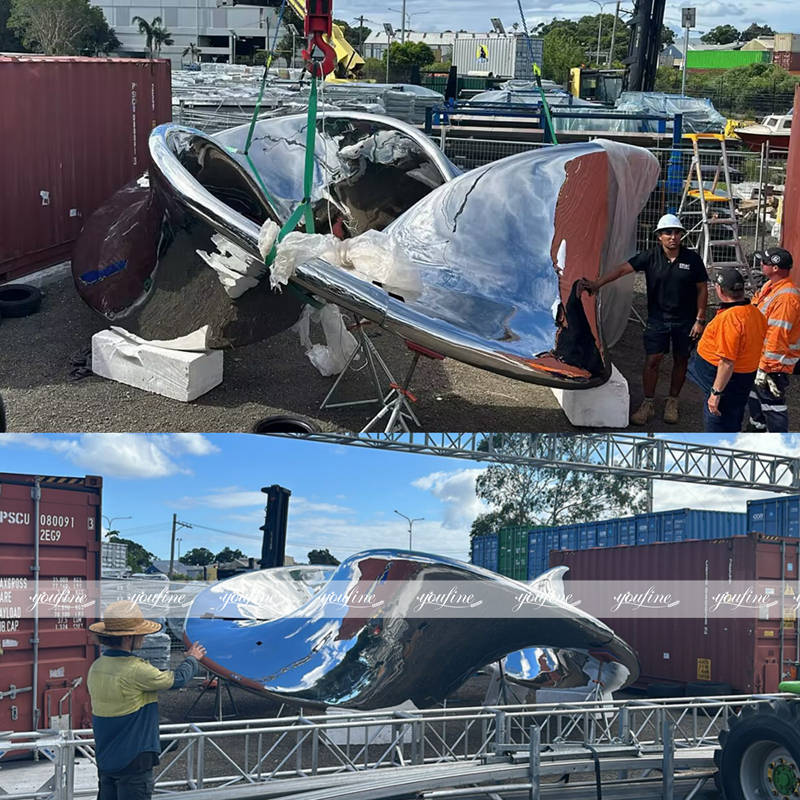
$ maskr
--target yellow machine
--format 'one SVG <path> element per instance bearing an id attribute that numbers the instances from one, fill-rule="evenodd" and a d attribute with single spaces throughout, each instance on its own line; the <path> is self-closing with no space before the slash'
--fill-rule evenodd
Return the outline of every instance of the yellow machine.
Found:
<path id="1" fill-rule="evenodd" d="M 352 80 L 358 78 L 365 61 L 346 39 L 340 27 L 334 23 L 331 28 L 330 43 L 335 50 L 337 62 L 335 70 L 326 75 L 325 81 Z M 287 0 L 287 4 L 301 20 L 305 19 L 306 11 L 304 0 Z"/>

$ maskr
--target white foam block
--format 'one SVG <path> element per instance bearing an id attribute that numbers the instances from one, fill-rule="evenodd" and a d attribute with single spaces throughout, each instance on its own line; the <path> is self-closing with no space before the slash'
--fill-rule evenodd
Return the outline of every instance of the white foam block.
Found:
<path id="1" fill-rule="evenodd" d="M 95 374 L 180 401 L 192 401 L 221 383 L 223 378 L 223 351 L 217 350 L 201 353 L 168 349 L 147 344 L 138 344 L 114 331 L 107 330 L 99 332 L 92 337 L 92 369 Z"/>
<path id="2" fill-rule="evenodd" d="M 626 428 L 629 423 L 629 390 L 627 381 L 613 364 L 610 379 L 603 385 L 595 388 L 583 390 L 570 390 L 552 389 L 553 393 L 571 424 L 578 426 L 593 427 Z"/>
<path id="3" fill-rule="evenodd" d="M 398 742 L 410 743 L 412 739 L 412 724 L 400 726 L 396 723 L 392 725 L 383 724 L 381 719 L 375 717 L 374 712 L 361 712 L 345 709 L 330 707 L 325 710 L 329 722 L 336 722 L 339 716 L 342 721 L 364 723 L 351 727 L 344 727 L 340 728 L 330 727 L 326 729 L 326 736 L 333 743 L 340 746 L 348 744 L 362 746 L 366 744 L 389 744 L 397 738 Z M 419 710 L 412 701 L 408 700 L 401 704 L 390 708 L 379 709 L 383 712 L 389 711 L 410 712 Z"/>

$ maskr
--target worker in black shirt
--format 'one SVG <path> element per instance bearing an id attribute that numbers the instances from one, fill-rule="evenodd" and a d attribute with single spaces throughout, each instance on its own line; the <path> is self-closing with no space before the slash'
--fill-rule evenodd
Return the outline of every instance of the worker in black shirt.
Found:
<path id="1" fill-rule="evenodd" d="M 630 417 L 632 424 L 643 425 L 653 418 L 656 388 L 662 357 L 672 349 L 673 364 L 669 393 L 665 404 L 663 420 L 676 425 L 679 418 L 678 396 L 685 381 L 689 354 L 693 341 L 697 341 L 702 334 L 705 323 L 708 294 L 708 276 L 702 260 L 696 252 L 681 245 L 681 239 L 686 230 L 675 214 L 666 214 L 660 219 L 655 231 L 659 244 L 649 250 L 640 253 L 596 281 L 583 281 L 583 287 L 592 294 L 604 285 L 635 271 L 645 273 L 648 305 L 648 318 L 644 336 L 646 356 L 643 372 L 644 399 L 640 407 Z"/>

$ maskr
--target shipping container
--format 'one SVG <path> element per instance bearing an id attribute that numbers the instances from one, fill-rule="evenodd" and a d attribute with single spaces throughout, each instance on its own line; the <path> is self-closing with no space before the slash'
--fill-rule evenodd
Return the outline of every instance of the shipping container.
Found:
<path id="1" fill-rule="evenodd" d="M 500 34 L 488 36 L 459 36 L 455 41 L 453 53 L 453 62 L 459 74 L 479 73 L 496 77 L 526 79 L 532 79 L 533 73 L 529 50 L 525 37 L 513 34 Z M 534 38 L 531 42 L 534 62 L 538 67 L 542 67 L 543 40 Z"/>
<path id="2" fill-rule="evenodd" d="M 498 571 L 498 536 L 496 533 L 476 536 L 472 539 L 471 563 L 478 566 L 494 571 Z"/>
<path id="3" fill-rule="evenodd" d="M 665 541 L 681 541 L 689 539 L 701 539 L 722 538 L 746 533 L 748 529 L 747 514 L 734 512 L 703 511 L 691 509 L 677 509 L 622 518 L 540 528 L 532 534 L 529 543 L 529 579 L 545 570 L 548 564 L 548 553 L 553 550 L 587 549 L 597 547 L 611 547 L 619 545 L 639 545 Z M 539 538 L 543 541 L 543 546 L 538 545 Z"/>
<path id="4" fill-rule="evenodd" d="M 497 571 L 502 574 L 515 579 L 525 581 L 528 573 L 528 546 L 530 526 L 514 526 L 501 529 L 498 533 L 498 566 Z"/>
<path id="5" fill-rule="evenodd" d="M 92 725 L 86 682 L 87 671 L 95 656 L 95 648 L 89 641 L 88 623 L 94 619 L 92 608 L 82 607 L 75 596 L 89 591 L 88 583 L 100 579 L 101 478 L 90 476 L 82 478 L 46 477 L 0 473 L 0 601 L 0 655 L 0 730 L 26 731 L 38 728 L 80 728 Z M 37 586 L 40 598 L 45 593 L 58 594 L 63 600 L 59 617 L 47 612 L 37 603 L 20 602 L 20 596 L 35 598 Z M 38 637 L 38 646 L 31 641 Z"/>
<path id="6" fill-rule="evenodd" d="M 687 69 L 728 69 L 758 63 L 767 63 L 771 60 L 769 51 L 747 50 L 688 50 L 686 62 Z"/>
<path id="7" fill-rule="evenodd" d="M 748 501 L 747 506 L 747 522 L 749 530 L 756 531 L 771 535 L 800 538 L 800 495 L 788 496 Z"/>
<path id="8" fill-rule="evenodd" d="M 788 71 L 793 72 L 800 70 L 800 52 L 796 51 L 773 51 L 773 63 Z"/>
<path id="9" fill-rule="evenodd" d="M 0 105 L 2 109 L 0 170 L 3 180 L 4 211 L 0 218 L 0 283 L 70 257 L 73 243 L 91 214 L 119 188 L 142 175 L 149 166 L 148 138 L 154 126 L 171 120 L 170 64 L 165 60 L 120 59 L 17 55 L 0 57 Z"/>
<path id="10" fill-rule="evenodd" d="M 779 33 L 774 35 L 774 52 L 800 52 L 800 35 L 793 33 Z"/>
<path id="11" fill-rule="evenodd" d="M 795 601 L 800 594 L 800 540 L 751 534 L 723 539 L 683 541 L 587 550 L 550 552 L 550 566 L 569 566 L 566 580 L 575 582 L 573 589 L 580 595 L 579 582 L 606 581 L 623 589 L 634 582 L 652 582 L 655 592 L 663 592 L 681 581 L 696 581 L 702 598 L 703 587 L 713 584 L 758 586 L 761 581 L 773 581 L 773 596 L 782 596 L 785 601 L 768 612 L 760 605 L 745 617 L 706 614 L 701 606 L 699 613 L 686 618 L 664 615 L 598 614 L 640 656 L 642 684 L 665 681 L 680 683 L 707 681 L 728 684 L 735 693 L 765 693 L 777 691 L 779 676 L 794 677 L 794 662 L 800 661 L 800 643 L 797 638 Z"/>

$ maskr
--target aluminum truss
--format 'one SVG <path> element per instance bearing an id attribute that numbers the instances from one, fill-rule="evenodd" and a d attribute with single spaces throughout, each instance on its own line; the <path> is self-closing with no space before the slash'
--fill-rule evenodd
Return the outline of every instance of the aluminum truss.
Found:
<path id="1" fill-rule="evenodd" d="M 433 709 L 409 711 L 342 712 L 334 716 L 316 715 L 187 724 L 163 724 L 159 732 L 164 748 L 156 787 L 160 797 L 205 800 L 278 800 L 292 795 L 325 800 L 357 795 L 365 800 L 382 800 L 440 788 L 528 779 L 538 786 L 540 776 L 594 771 L 591 750 L 602 756 L 604 771 L 663 769 L 666 779 L 677 769 L 704 768 L 711 774 L 718 733 L 742 707 L 769 699 L 767 695 L 634 700 L 594 700 L 575 703 Z M 76 782 L 76 759 L 80 757 L 83 771 L 95 761 L 92 730 L 5 733 L 0 736 L 0 751 L 35 750 L 53 764 L 53 775 L 45 788 L 13 794 L 14 800 L 65 800 L 96 793 L 96 786 Z M 558 796 L 566 800 L 573 795 L 563 785 Z M 673 797 L 666 789 L 655 796 Z"/>
<path id="2" fill-rule="evenodd" d="M 566 434 L 543 433 L 536 434 L 463 433 L 379 433 L 345 434 L 336 433 L 280 434 L 323 442 L 490 462 L 606 473 L 620 473 L 635 477 L 688 482 L 794 494 L 800 492 L 800 458 L 740 450 L 710 445 L 653 438 L 643 435 L 611 433 L 573 435 L 579 446 L 566 454 L 560 444 Z"/>

